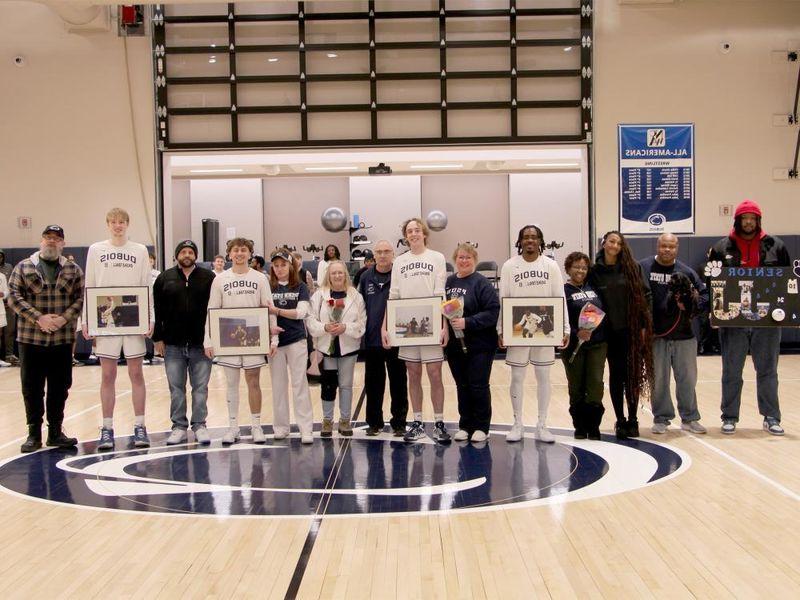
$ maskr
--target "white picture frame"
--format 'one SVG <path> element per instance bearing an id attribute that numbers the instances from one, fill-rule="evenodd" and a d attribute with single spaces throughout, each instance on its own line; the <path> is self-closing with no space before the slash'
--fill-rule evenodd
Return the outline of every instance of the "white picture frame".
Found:
<path id="1" fill-rule="evenodd" d="M 150 327 L 150 286 L 108 286 L 106 287 L 87 287 L 84 294 L 85 310 L 89 335 L 95 337 L 130 335 L 146 335 Z"/>
<path id="2" fill-rule="evenodd" d="M 439 345 L 443 325 L 442 321 L 441 306 L 443 299 L 438 296 L 420 298 L 398 299 L 388 299 L 386 316 L 387 330 L 391 346 L 401 347 L 406 346 L 434 346 Z"/>
<path id="3" fill-rule="evenodd" d="M 530 347 L 560 347 L 563 341 L 564 321 L 564 297 L 502 297 L 501 302 L 503 344 L 507 347 L 523 346 Z"/>
<path id="4" fill-rule="evenodd" d="M 244 308 L 215 308 L 209 309 L 209 332 L 215 356 L 236 356 L 267 355 L 270 351 L 270 337 L 269 310 L 265 307 L 246 307 Z"/>

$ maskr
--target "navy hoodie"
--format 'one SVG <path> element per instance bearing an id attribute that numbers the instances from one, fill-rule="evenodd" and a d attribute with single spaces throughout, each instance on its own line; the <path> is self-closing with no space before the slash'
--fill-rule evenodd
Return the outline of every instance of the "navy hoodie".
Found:
<path id="1" fill-rule="evenodd" d="M 451 275 L 446 279 L 445 288 L 447 299 L 462 297 L 464 302 L 464 317 L 466 321 L 466 326 L 464 340 L 468 351 L 481 352 L 492 351 L 497 348 L 497 333 L 496 329 L 500 308 L 500 304 L 497 292 L 489 281 L 482 275 L 478 273 L 473 273 L 467 277 L 461 278 L 456 274 Z M 447 352 L 462 352 L 460 344 L 448 322 L 450 333 Z"/>

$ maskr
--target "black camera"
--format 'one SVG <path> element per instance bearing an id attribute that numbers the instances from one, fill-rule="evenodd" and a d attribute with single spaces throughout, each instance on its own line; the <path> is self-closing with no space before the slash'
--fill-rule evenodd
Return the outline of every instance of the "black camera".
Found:
<path id="1" fill-rule="evenodd" d="M 691 314 L 695 313 L 697 308 L 693 291 L 693 286 L 690 278 L 685 273 L 677 272 L 672 274 L 669 284 L 669 288 L 670 298 L 675 302 L 680 304 Z"/>

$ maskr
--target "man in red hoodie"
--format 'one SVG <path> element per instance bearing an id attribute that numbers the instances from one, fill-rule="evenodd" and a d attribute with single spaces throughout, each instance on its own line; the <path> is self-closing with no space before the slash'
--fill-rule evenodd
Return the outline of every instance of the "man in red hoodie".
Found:
<path id="1" fill-rule="evenodd" d="M 722 399 L 721 404 L 722 434 L 734 434 L 739 419 L 742 385 L 742 371 L 749 349 L 757 376 L 757 396 L 759 412 L 764 418 L 763 429 L 773 435 L 785 435 L 780 423 L 781 417 L 779 405 L 777 367 L 780 348 L 780 327 L 732 327 L 720 329 L 720 336 L 722 360 Z M 728 236 L 718 241 L 709 251 L 709 261 L 721 261 L 724 266 L 758 267 L 763 266 L 790 266 L 790 257 L 783 242 L 778 237 L 767 235 L 761 228 L 762 211 L 756 202 L 747 199 L 736 207 L 733 229 Z"/>

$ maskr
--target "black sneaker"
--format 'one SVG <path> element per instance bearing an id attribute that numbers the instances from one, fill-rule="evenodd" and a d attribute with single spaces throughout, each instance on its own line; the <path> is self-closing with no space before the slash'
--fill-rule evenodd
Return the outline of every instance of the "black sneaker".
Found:
<path id="1" fill-rule="evenodd" d="M 403 437 L 405 442 L 411 442 L 416 441 L 425 437 L 426 435 L 423 422 L 415 420 L 408 425 L 408 428 Z"/>
<path id="2" fill-rule="evenodd" d="M 393 427 L 393 436 L 396 437 L 404 437 L 406 430 L 406 426 L 401 426 L 403 427 L 397 426 L 399 427 Z"/>
<path id="3" fill-rule="evenodd" d="M 587 438 L 590 440 L 594 440 L 596 441 L 601 440 L 601 434 L 599 430 L 600 429 L 592 429 L 594 430 L 590 430 L 587 434 Z"/>
<path id="4" fill-rule="evenodd" d="M 50 430 L 48 432 L 48 436 L 46 441 L 46 445 L 51 447 L 68 448 L 75 447 L 79 441 L 75 438 L 66 436 L 60 428 L 54 431 Z"/>
<path id="5" fill-rule="evenodd" d="M 36 451 L 42 447 L 41 436 L 38 437 L 31 433 L 29 433 L 28 437 L 22 445 L 21 444 L 20 451 L 23 453 L 30 453 Z"/>
<path id="6" fill-rule="evenodd" d="M 443 422 L 441 421 L 436 421 L 434 425 L 433 434 L 432 436 L 435 441 L 442 443 L 450 442 L 451 438 L 450 434 L 447 431 Z"/>
<path id="7" fill-rule="evenodd" d="M 624 421 L 617 421 L 615 424 L 615 435 L 618 440 L 623 440 L 628 438 L 627 431 L 627 423 Z"/>
<path id="8" fill-rule="evenodd" d="M 583 430 L 575 430 L 574 433 L 574 439 L 587 439 L 587 432 Z"/>
<path id="9" fill-rule="evenodd" d="M 628 419 L 626 426 L 626 432 L 628 438 L 636 438 L 640 437 L 639 428 L 637 419 Z"/>
<path id="10" fill-rule="evenodd" d="M 382 430 L 376 427 L 369 426 L 366 430 L 366 435 L 372 437 L 377 436 L 380 432 Z"/>

